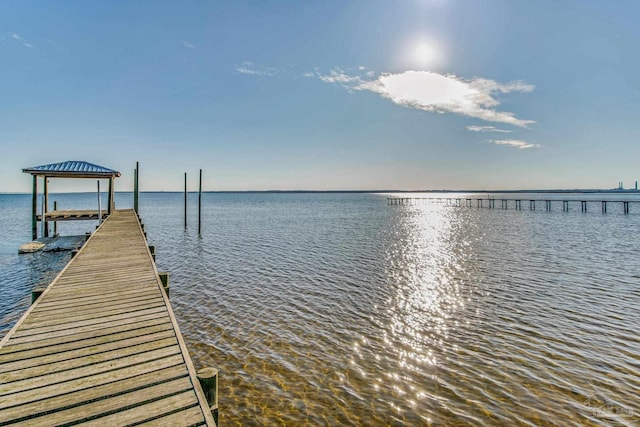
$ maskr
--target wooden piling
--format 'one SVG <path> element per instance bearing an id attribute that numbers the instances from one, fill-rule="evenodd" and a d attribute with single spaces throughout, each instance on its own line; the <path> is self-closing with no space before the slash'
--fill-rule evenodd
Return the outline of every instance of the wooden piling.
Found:
<path id="1" fill-rule="evenodd" d="M 134 173 L 134 210 L 136 214 L 139 214 L 139 162 L 136 162 L 136 167 Z"/>
<path id="2" fill-rule="evenodd" d="M 607 201 L 602 201 L 602 212 L 603 214 L 607 213 Z"/>
<path id="3" fill-rule="evenodd" d="M 53 221 L 54 233 L 54 237 L 57 236 L 58 236 L 57 223 L 57 221 Z M 53 204 L 53 210 L 56 211 L 57 209 L 57 201 L 54 201 Z"/>
<path id="4" fill-rule="evenodd" d="M 201 387 L 205 395 L 207 402 L 209 405 L 215 422 L 218 424 L 218 369 L 209 367 L 200 369 L 197 373 L 197 377 Z"/>
<path id="5" fill-rule="evenodd" d="M 586 213 L 587 211 L 587 202 L 585 201 L 581 201 L 581 211 Z"/>
<path id="6" fill-rule="evenodd" d="M 187 193 L 188 195 L 187 188 L 187 174 L 185 171 L 184 176 L 184 226 L 186 229 L 187 225 Z"/>
<path id="7" fill-rule="evenodd" d="M 37 239 L 37 182 L 37 175 L 33 175 L 33 182 L 32 205 L 32 239 L 35 240 Z"/>
<path id="8" fill-rule="evenodd" d="M 31 295 L 31 304 L 34 304 L 36 301 L 42 294 L 46 289 L 45 287 L 38 287 L 34 289 L 33 288 Z"/>
<path id="9" fill-rule="evenodd" d="M 200 237 L 201 233 L 201 217 L 202 197 L 202 169 L 200 169 L 199 176 L 199 186 L 198 207 L 198 234 Z"/>
<path id="10" fill-rule="evenodd" d="M 100 182 L 101 181 L 97 180 L 97 186 L 98 206 L 98 220 L 99 224 L 102 223 L 102 212 L 101 199 Z"/>
<path id="11" fill-rule="evenodd" d="M 563 210 L 564 212 L 568 212 L 569 210 L 569 202 L 565 200 L 563 200 Z"/>
<path id="12" fill-rule="evenodd" d="M 165 293 L 169 296 L 169 273 L 167 272 L 159 272 L 158 274 L 164 289 Z"/>
<path id="13" fill-rule="evenodd" d="M 44 191 L 43 196 L 42 216 L 43 228 L 43 237 L 49 237 L 48 224 L 46 220 L 46 215 L 48 212 L 48 180 L 47 176 L 44 176 L 44 183 L 43 187 Z"/>
<path id="14" fill-rule="evenodd" d="M 629 214 L 629 202 L 624 200 L 623 205 L 624 214 Z"/>

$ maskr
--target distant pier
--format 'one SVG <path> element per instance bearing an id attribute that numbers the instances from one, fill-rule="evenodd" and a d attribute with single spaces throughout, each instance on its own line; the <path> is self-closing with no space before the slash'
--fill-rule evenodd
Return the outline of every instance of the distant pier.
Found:
<path id="1" fill-rule="evenodd" d="M 588 212 L 591 210 L 597 210 L 604 214 L 610 211 L 610 207 L 616 205 L 621 207 L 624 214 L 630 214 L 630 204 L 640 204 L 640 200 L 596 200 L 574 199 L 542 199 L 520 198 L 484 198 L 454 197 L 450 198 L 444 197 L 387 197 L 387 205 L 410 205 L 433 204 L 442 204 L 447 206 L 466 207 L 484 208 L 491 209 L 504 209 L 523 210 L 523 203 L 531 211 L 539 210 L 550 211 L 554 210 L 554 206 L 560 206 L 563 212 L 575 211 Z"/>

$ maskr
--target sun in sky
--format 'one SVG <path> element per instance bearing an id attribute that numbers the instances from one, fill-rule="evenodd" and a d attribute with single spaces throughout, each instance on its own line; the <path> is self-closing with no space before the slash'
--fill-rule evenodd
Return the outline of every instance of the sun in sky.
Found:
<path id="1" fill-rule="evenodd" d="M 439 45 L 439 44 L 431 40 L 423 39 L 419 39 L 411 42 L 406 50 L 407 63 L 414 68 L 427 71 L 437 68 L 443 65 L 443 54 Z"/>

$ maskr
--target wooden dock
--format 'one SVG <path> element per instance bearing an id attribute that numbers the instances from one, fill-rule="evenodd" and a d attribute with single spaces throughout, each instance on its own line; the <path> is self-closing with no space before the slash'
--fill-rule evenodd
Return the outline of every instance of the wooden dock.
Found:
<path id="1" fill-rule="evenodd" d="M 31 426 L 70 425 L 75 424 L 105 426 L 123 425 L 216 426 L 214 421 L 160 279 L 138 218 L 133 209 L 114 212 L 99 228 L 0 343 L 0 425 Z"/>

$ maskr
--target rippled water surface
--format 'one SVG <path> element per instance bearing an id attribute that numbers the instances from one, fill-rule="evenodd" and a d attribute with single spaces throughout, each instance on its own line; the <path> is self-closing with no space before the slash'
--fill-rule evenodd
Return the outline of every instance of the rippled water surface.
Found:
<path id="1" fill-rule="evenodd" d="M 158 268 L 170 272 L 171 301 L 196 366 L 216 366 L 220 371 L 220 417 L 222 425 L 623 425 L 638 425 L 640 415 L 640 204 L 632 204 L 630 215 L 622 214 L 621 204 L 610 204 L 606 215 L 601 214 L 599 200 L 621 196 L 581 195 L 591 200 L 587 214 L 580 212 L 580 204 L 563 213 L 559 203 L 550 211 L 528 211 L 528 196 L 523 198 L 523 209 L 481 209 L 434 203 L 389 206 L 385 194 L 204 194 L 202 236 L 197 235 L 197 195 L 189 194 L 189 226 L 183 227 L 183 195 L 168 193 L 146 193 L 141 196 L 141 212 L 151 244 L 156 246 Z M 16 255 L 16 248 L 30 238 L 30 196 L 0 196 L 0 281 L 5 297 L 0 300 L 0 328 L 3 335 L 27 307 L 30 289 L 50 281 L 68 260 L 68 254 Z M 60 195 L 66 206 L 86 200 L 90 195 Z M 130 206 L 131 194 L 117 194 L 118 207 Z M 70 226 L 90 230 L 95 224 L 85 223 Z"/>

